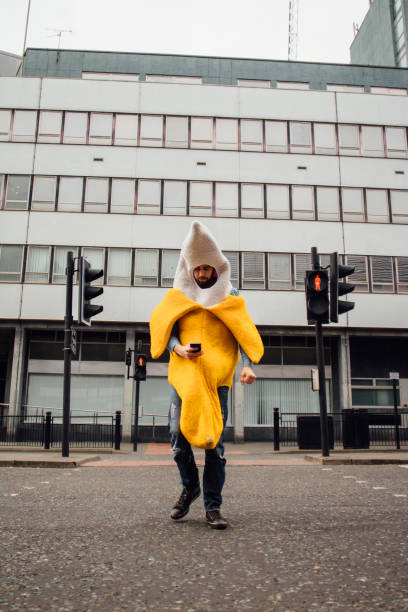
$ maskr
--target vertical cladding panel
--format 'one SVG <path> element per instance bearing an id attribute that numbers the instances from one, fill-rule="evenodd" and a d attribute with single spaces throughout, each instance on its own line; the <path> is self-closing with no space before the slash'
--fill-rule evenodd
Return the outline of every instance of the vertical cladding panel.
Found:
<path id="1" fill-rule="evenodd" d="M 0 143 L 0 174 L 31 174 L 34 162 L 35 146 L 34 144 L 24 143 Z"/>
<path id="2" fill-rule="evenodd" d="M 408 189 L 408 160 L 363 158 L 340 157 L 340 168 L 342 185 L 349 187 L 362 187 Z M 396 172 L 402 172 L 402 174 L 396 174 Z"/>
<path id="3" fill-rule="evenodd" d="M 21 297 L 23 285 L 7 283 L 8 284 L 0 284 L 0 319 L 18 319 L 20 315 L 20 309 Z"/>
<path id="4" fill-rule="evenodd" d="M 381 224 L 380 228 L 381 236 L 379 240 L 379 232 L 370 224 L 362 224 L 344 223 L 344 253 L 350 254 L 363 255 L 361 254 L 407 256 L 407 230 L 405 225 L 395 225 Z"/>
<path id="5" fill-rule="evenodd" d="M 41 109 L 82 110 L 112 112 L 135 113 L 139 112 L 139 83 L 133 82 L 103 81 L 97 81 L 70 79 L 44 79 L 41 95 Z"/>
<path id="6" fill-rule="evenodd" d="M 303 91 L 250 88 L 239 88 L 240 102 L 240 116 L 244 118 L 251 117 L 255 118 L 297 120 L 332 122 L 336 120 L 335 94 L 331 92 Z"/>
<path id="7" fill-rule="evenodd" d="M 337 98 L 338 118 L 339 123 L 365 124 L 403 126 L 407 126 L 408 108 L 408 96 L 375 95 L 367 93 L 363 94 L 343 93 L 336 93 Z"/>
<path id="8" fill-rule="evenodd" d="M 0 244 L 13 244 L 20 245 L 26 242 L 27 229 L 29 217 L 29 213 L 25 211 L 0 211 Z"/>
<path id="9" fill-rule="evenodd" d="M 24 79 L 15 77 L 0 77 L 0 107 L 7 108 L 15 108 L 34 109 L 39 107 L 41 84 L 41 78 Z"/>

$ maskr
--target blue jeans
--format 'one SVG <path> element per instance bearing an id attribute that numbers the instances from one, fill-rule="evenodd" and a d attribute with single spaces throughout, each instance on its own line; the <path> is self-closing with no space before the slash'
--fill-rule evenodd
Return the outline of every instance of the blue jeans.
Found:
<path id="1" fill-rule="evenodd" d="M 190 493 L 194 493 L 200 489 L 199 476 L 192 449 L 190 444 L 183 435 L 180 430 L 181 399 L 172 386 L 171 401 L 168 420 L 171 446 L 174 458 L 179 470 L 182 486 Z M 220 510 L 222 502 L 222 490 L 225 480 L 225 463 L 223 439 L 224 435 L 223 431 L 215 449 L 205 450 L 205 464 L 203 476 L 203 483 L 204 505 L 206 511 L 215 510 Z M 224 386 L 218 388 L 218 395 L 220 400 L 224 429 L 228 416 L 228 387 Z"/>

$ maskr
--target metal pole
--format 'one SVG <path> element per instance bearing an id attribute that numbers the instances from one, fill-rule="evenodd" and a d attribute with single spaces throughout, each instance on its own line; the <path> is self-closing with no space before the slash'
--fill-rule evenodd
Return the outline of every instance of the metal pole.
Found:
<path id="1" fill-rule="evenodd" d="M 396 378 L 392 380 L 393 386 L 394 409 L 395 427 L 395 433 L 396 447 L 399 451 L 400 449 L 400 437 L 399 426 L 398 403 L 397 382 Z"/>
<path id="2" fill-rule="evenodd" d="M 274 433 L 274 451 L 279 451 L 280 449 L 280 441 L 279 420 L 279 409 L 278 407 L 274 407 L 273 411 Z"/>
<path id="3" fill-rule="evenodd" d="M 324 355 L 322 324 L 321 322 L 315 322 L 316 342 L 316 353 L 319 376 L 319 394 L 320 416 L 321 441 L 322 447 L 322 457 L 329 457 L 328 428 L 327 408 L 326 385 Z M 313 268 L 316 271 L 320 270 L 320 264 L 317 249 L 316 247 L 312 247 L 311 251 Z"/>
<path id="4" fill-rule="evenodd" d="M 139 403 L 140 381 L 138 380 L 137 379 L 136 384 L 135 402 L 134 423 L 134 428 L 133 447 L 133 451 L 136 452 L 137 450 L 138 428 L 138 423 Z"/>
<path id="5" fill-rule="evenodd" d="M 74 272 L 74 266 L 73 251 L 68 251 L 67 256 L 66 281 L 66 303 L 64 341 L 64 372 L 63 395 L 63 420 L 62 443 L 62 457 L 69 457 L 69 439 L 70 417 L 70 401 L 71 379 L 71 361 L 72 357 L 71 346 L 72 307 L 73 280 Z"/>
<path id="6" fill-rule="evenodd" d="M 23 47 L 23 51 L 21 67 L 21 76 L 23 76 L 24 64 L 25 55 L 27 39 L 28 30 L 30 14 L 31 2 L 31 0 L 28 0 L 27 14 L 26 21 L 25 31 Z"/>

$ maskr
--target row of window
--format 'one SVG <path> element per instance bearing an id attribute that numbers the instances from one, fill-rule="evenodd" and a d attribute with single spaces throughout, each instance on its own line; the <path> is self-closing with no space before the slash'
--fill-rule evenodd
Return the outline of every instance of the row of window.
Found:
<path id="1" fill-rule="evenodd" d="M 83 247 L 2 245 L 0 249 L 0 282 L 9 282 L 44 283 L 62 284 L 66 281 L 65 271 L 68 251 L 74 251 L 74 258 L 82 254 L 89 262 L 93 268 L 104 268 L 104 276 L 100 283 L 116 286 L 172 287 L 180 250 Z M 311 254 L 270 253 L 258 252 L 234 252 L 228 251 L 224 253 L 231 263 L 231 281 L 234 287 L 245 289 L 294 290 L 304 290 L 305 270 L 312 269 Z M 392 293 L 408 293 L 408 257 L 349 255 L 344 257 L 346 264 L 356 268 L 351 280 L 359 292 Z M 324 267 L 329 264 L 329 255 L 321 255 L 321 263 Z"/>
<path id="2" fill-rule="evenodd" d="M 161 83 L 186 84 L 208 84 L 203 82 L 202 77 L 198 76 L 172 75 L 150 75 L 146 74 L 144 78 L 140 78 L 141 74 L 133 73 L 86 72 L 82 72 L 82 79 L 87 80 L 120 81 L 134 81 Z M 353 93 L 367 93 L 386 95 L 407 95 L 407 89 L 392 87 L 371 86 L 367 92 L 364 85 L 330 84 L 326 84 L 326 91 Z M 239 87 L 271 88 L 271 80 L 263 79 L 237 79 L 236 84 Z M 276 88 L 281 89 L 299 89 L 308 90 L 313 88 L 309 82 L 291 81 L 276 81 Z"/>
<path id="3" fill-rule="evenodd" d="M 407 158 L 407 127 L 398 127 L 294 121 L 180 116 L 148 115 L 90 112 L 16 110 L 0 109 L 0 141 L 77 144 L 206 149 L 333 155 L 356 155 L 399 158 Z"/>
<path id="4" fill-rule="evenodd" d="M 408 190 L 396 190 L 360 188 L 225 182 L 106 178 L 11 175 L 0 176 L 0 207 L 9 210 L 24 210 L 113 213 L 234 217 L 357 222 L 388 223 L 408 223 Z"/>
<path id="5" fill-rule="evenodd" d="M 407 35 L 405 29 L 405 21 L 404 8 L 401 0 L 394 0 L 393 5 L 393 9 L 394 21 L 393 25 L 396 56 L 396 62 L 398 67 L 408 67 L 407 50 Z"/>

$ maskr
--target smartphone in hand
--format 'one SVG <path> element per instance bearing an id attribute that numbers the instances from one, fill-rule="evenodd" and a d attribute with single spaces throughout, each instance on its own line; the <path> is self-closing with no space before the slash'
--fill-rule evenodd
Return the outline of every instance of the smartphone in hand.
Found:
<path id="1" fill-rule="evenodd" d="M 195 350 L 193 351 L 195 352 L 200 352 L 201 350 L 201 344 L 199 343 L 190 343 L 190 347 Z"/>

